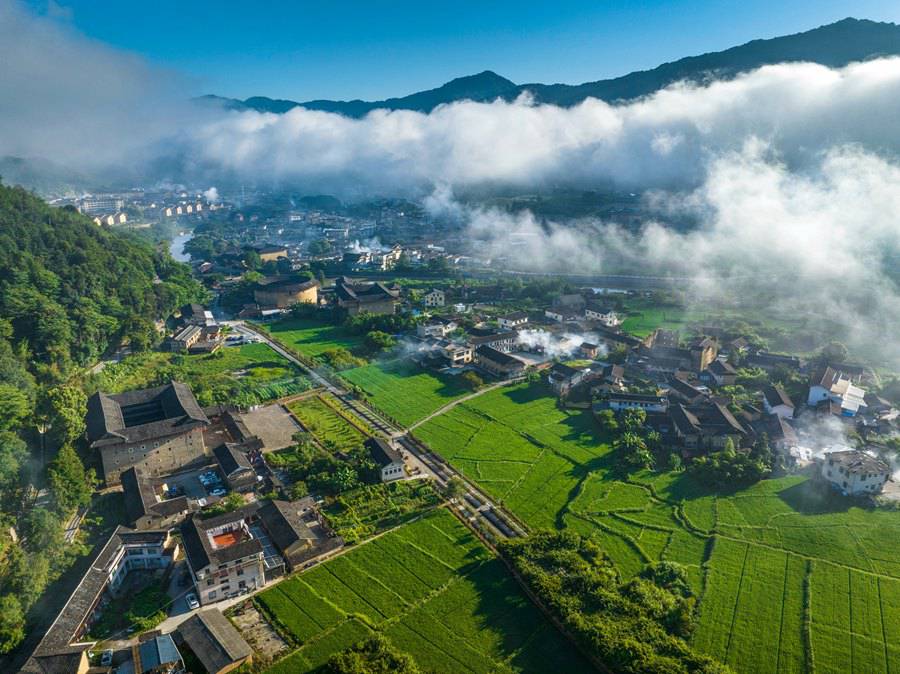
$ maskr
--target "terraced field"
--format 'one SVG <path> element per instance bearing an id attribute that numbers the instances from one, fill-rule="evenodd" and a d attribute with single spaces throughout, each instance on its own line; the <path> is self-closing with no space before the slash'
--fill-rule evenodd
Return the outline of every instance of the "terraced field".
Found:
<path id="1" fill-rule="evenodd" d="M 256 602 L 299 647 L 267 670 L 271 674 L 293 674 L 314 671 L 336 652 L 344 649 L 376 630 L 385 634 L 396 647 L 411 654 L 423 671 L 450 672 L 575 672 L 592 670 L 522 593 L 503 565 L 453 516 L 443 508 L 303 574 L 295 576 L 258 595 Z"/>
<path id="2" fill-rule="evenodd" d="M 407 426 L 424 418 L 453 400 L 464 395 L 470 391 L 454 378 L 441 376 L 425 371 L 406 359 L 391 361 L 379 361 L 366 366 L 343 371 L 340 375 L 347 381 L 362 388 L 374 406 L 402 424 Z"/>
<path id="3" fill-rule="evenodd" d="M 610 451 L 588 413 L 559 411 L 543 384 L 525 384 L 493 391 L 459 405 L 419 427 L 415 434 L 531 527 L 569 528 L 597 537 L 624 577 L 635 573 L 651 560 L 667 559 L 686 565 L 696 592 L 701 596 L 699 625 L 693 637 L 695 646 L 744 672 L 900 672 L 900 512 L 858 509 L 799 475 L 769 480 L 729 495 L 706 494 L 683 473 L 639 473 L 626 478 L 615 470 Z"/>

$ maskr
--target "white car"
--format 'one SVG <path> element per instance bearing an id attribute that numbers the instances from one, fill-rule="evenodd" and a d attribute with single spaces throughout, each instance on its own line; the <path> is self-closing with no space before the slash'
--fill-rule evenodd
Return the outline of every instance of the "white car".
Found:
<path id="1" fill-rule="evenodd" d="M 188 606 L 190 610 L 194 610 L 200 607 L 199 601 L 194 593 L 188 593 L 185 598 Z"/>
<path id="2" fill-rule="evenodd" d="M 112 665 L 113 657 L 113 650 L 109 649 L 103 651 L 101 656 L 100 663 L 102 667 L 109 667 Z"/>

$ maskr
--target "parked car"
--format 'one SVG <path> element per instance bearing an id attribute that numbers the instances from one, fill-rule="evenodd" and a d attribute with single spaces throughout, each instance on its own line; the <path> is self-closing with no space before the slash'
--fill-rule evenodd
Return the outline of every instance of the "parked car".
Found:
<path id="1" fill-rule="evenodd" d="M 225 496 L 227 492 L 224 488 L 220 487 L 216 487 L 211 489 L 209 493 L 213 496 L 217 496 L 220 497 Z"/>
<path id="2" fill-rule="evenodd" d="M 109 649 L 103 651 L 101 656 L 100 663 L 101 667 L 109 667 L 112 665 L 113 657 L 113 650 Z"/>
<path id="3" fill-rule="evenodd" d="M 188 593 L 185 598 L 188 606 L 190 610 L 198 609 L 200 606 L 198 599 L 194 593 Z"/>

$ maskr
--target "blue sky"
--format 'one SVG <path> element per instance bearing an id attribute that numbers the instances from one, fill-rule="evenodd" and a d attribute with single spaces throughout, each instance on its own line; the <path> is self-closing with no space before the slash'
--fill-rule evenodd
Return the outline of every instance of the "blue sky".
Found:
<path id="1" fill-rule="evenodd" d="M 304 101 L 314 98 L 348 98 L 379 99 L 437 86 L 451 78 L 490 69 L 516 82 L 580 82 L 612 77 L 689 55 L 718 50 L 753 39 L 797 32 L 849 16 L 900 22 L 900 3 L 870 0 L 847 2 L 829 0 L 700 2 L 696 0 L 510 2 L 506 0 L 455 0 L 451 3 L 369 0 L 365 2 L 194 0 L 186 1 L 58 0 L 27 0 L 36 12 L 49 14 L 94 39 L 140 54 L 153 63 L 186 73 L 192 94 L 211 93 L 242 98 L 256 94 Z"/>

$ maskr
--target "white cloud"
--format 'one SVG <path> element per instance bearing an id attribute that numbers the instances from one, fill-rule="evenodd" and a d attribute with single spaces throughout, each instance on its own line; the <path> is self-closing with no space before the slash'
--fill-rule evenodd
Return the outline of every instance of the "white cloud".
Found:
<path id="1" fill-rule="evenodd" d="M 613 183 L 637 187 L 695 185 L 704 179 L 710 159 L 741 148 L 749 136 L 762 139 L 796 170 L 815 164 L 822 149 L 854 142 L 869 150 L 894 154 L 900 147 L 900 59 L 892 58 L 851 65 L 839 71 L 812 64 L 770 65 L 727 82 L 715 82 L 707 86 L 676 85 L 644 99 L 624 105 L 610 105 L 592 98 L 570 109 L 535 104 L 525 96 L 512 103 L 455 103 L 428 113 L 377 110 L 358 120 L 297 108 L 281 116 L 249 112 L 230 114 L 196 131 L 196 153 L 212 165 L 268 178 L 337 181 L 345 179 L 376 189 L 415 190 L 443 183 L 459 187 L 489 183 L 512 183 L 525 185 Z"/>
<path id="2" fill-rule="evenodd" d="M 127 54 L 87 39 L 53 19 L 35 16 L 16 3 L 0 4 L 0 154 L 47 158 L 79 168 L 141 169 L 159 179 L 221 185 L 230 178 L 267 184 L 283 183 L 336 193 L 432 194 L 426 206 L 445 217 L 468 218 L 472 233 L 501 255 L 523 251 L 533 268 L 608 270 L 624 263 L 691 277 L 695 284 L 728 292 L 768 293 L 781 310 L 814 313 L 841 325 L 858 344 L 878 345 L 900 362 L 896 336 L 900 322 L 900 295 L 894 281 L 900 236 L 900 167 L 900 58 L 886 58 L 835 69 L 808 63 L 766 66 L 730 81 L 701 86 L 678 84 L 643 99 L 618 106 L 591 99 L 569 109 L 537 104 L 527 95 L 512 103 L 455 103 L 429 113 L 376 110 L 360 120 L 298 108 L 280 116 L 185 105 L 184 82 Z M 508 183 L 529 187 L 614 185 L 654 190 L 653 202 L 665 217 L 689 215 L 699 226 L 683 234 L 660 223 L 648 223 L 636 234 L 609 222 L 543 223 L 527 213 L 514 216 L 491 210 L 465 210 L 452 200 L 453 189 Z"/>
<path id="3" fill-rule="evenodd" d="M 691 215 L 699 224 L 688 231 L 678 231 L 659 222 L 650 222 L 634 233 L 615 224 L 594 221 L 566 222 L 538 222 L 530 212 L 511 214 L 497 210 L 473 208 L 465 213 L 470 232 L 491 256 L 505 256 L 514 265 L 533 270 L 577 272 L 613 272 L 627 268 L 649 274 L 667 274 L 686 278 L 684 285 L 695 295 L 754 299 L 768 304 L 781 315 L 807 319 L 817 326 L 835 325 L 835 335 L 848 340 L 856 348 L 900 367 L 900 343 L 895 339 L 900 326 L 900 295 L 897 284 L 897 261 L 900 257 L 900 165 L 854 147 L 835 148 L 821 155 L 806 173 L 798 174 L 772 156 L 767 145 L 750 140 L 741 151 L 730 152 L 711 161 L 704 184 L 689 193 L 656 193 L 652 198 L 656 206 L 674 215 Z"/>

